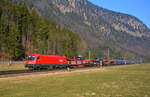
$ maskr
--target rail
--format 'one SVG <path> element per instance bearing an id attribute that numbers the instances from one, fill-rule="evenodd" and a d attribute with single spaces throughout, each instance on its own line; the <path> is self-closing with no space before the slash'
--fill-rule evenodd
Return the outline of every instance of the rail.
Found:
<path id="1" fill-rule="evenodd" d="M 14 64 L 25 64 L 25 61 L 0 61 L 0 64 L 5 64 L 9 65 Z"/>

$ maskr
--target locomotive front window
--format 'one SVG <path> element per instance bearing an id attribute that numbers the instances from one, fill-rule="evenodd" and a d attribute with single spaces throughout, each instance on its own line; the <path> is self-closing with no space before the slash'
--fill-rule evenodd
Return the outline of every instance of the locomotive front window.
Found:
<path id="1" fill-rule="evenodd" d="M 35 60 L 35 56 L 30 56 L 29 55 L 28 60 Z"/>

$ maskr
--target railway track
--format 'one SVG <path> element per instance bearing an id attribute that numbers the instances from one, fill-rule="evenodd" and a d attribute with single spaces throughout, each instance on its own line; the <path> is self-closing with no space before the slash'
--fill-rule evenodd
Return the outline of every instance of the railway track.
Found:
<path id="1" fill-rule="evenodd" d="M 42 69 L 44 70 L 12 70 L 4 71 L 0 71 L 0 78 L 4 76 L 13 75 L 27 74 L 38 73 L 43 73 L 41 72 L 45 73 L 43 72 L 47 73 L 51 73 L 62 72 L 66 71 L 67 72 L 78 70 L 91 69 L 98 68 L 96 67 L 79 67 L 75 68 L 70 68 L 69 70 L 65 68 L 63 69 L 56 69 L 50 70 L 44 69 L 46 70 Z"/>
<path id="2" fill-rule="evenodd" d="M 37 72 L 39 71 L 27 70 L 10 70 L 8 71 L 0 71 L 0 75 L 6 75 L 15 74 L 28 73 Z"/>

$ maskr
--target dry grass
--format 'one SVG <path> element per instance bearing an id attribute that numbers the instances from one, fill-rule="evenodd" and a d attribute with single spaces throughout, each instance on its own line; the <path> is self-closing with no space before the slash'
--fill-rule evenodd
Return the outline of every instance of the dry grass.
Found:
<path id="1" fill-rule="evenodd" d="M 24 66 L 24 64 L 10 64 L 12 65 L 4 64 L 0 64 L 0 71 L 11 70 L 19 70 L 26 69 Z"/>

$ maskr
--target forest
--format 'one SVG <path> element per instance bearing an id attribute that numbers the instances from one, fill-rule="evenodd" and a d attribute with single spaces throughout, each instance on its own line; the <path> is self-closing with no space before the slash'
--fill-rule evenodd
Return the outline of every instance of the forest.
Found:
<path id="1" fill-rule="evenodd" d="M 47 54 L 54 54 L 68 56 L 66 57 L 72 58 L 78 55 L 81 51 L 81 45 L 82 41 L 79 35 L 63 27 L 49 19 L 46 19 L 40 16 L 35 10 L 36 9 L 29 10 L 26 4 L 15 4 L 7 0 L 0 0 L 0 60 L 24 60 L 26 56 L 32 53 Z"/>

